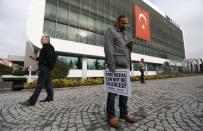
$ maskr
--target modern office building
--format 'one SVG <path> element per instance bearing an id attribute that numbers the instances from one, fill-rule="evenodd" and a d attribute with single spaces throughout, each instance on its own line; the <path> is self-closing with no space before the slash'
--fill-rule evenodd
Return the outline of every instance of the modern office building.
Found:
<path id="1" fill-rule="evenodd" d="M 131 53 L 133 72 L 132 70 L 132 75 L 139 75 L 138 67 L 138 63 L 142 57 L 147 63 L 147 73 L 150 75 L 156 74 L 156 72 L 165 61 L 176 61 L 175 63 L 180 66 L 185 57 L 185 53 L 183 35 L 183 31 L 179 25 L 178 25 L 170 18 L 161 11 L 148 0 L 39 0 L 41 1 L 31 0 L 28 12 L 27 27 L 27 34 L 29 39 L 27 47 L 27 55 L 31 54 L 31 50 L 41 48 L 40 39 L 42 35 L 48 35 L 51 37 L 51 41 L 59 55 L 59 58 L 67 59 L 66 60 L 71 68 L 71 70 L 68 77 L 92 77 L 103 76 L 104 62 L 105 64 L 103 47 L 104 39 L 104 34 L 107 28 L 114 26 L 117 16 L 122 14 L 127 16 L 129 21 L 129 26 L 126 31 L 126 34 L 129 40 L 134 40 L 135 42 L 132 54 Z M 25 62 L 28 66 L 31 62 Z"/>

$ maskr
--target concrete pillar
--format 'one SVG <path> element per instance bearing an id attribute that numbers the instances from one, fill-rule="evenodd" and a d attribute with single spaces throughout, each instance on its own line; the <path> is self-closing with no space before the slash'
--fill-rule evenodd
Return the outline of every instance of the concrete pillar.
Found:
<path id="1" fill-rule="evenodd" d="M 131 63 L 131 77 L 135 76 L 134 75 L 133 63 Z"/>
<path id="2" fill-rule="evenodd" d="M 86 79 L 87 77 L 87 58 L 83 57 L 82 60 L 82 79 Z"/>
<path id="3" fill-rule="evenodd" d="M 148 73 L 148 67 L 146 63 L 145 70 L 144 74 L 145 73 L 146 76 Z"/>
<path id="4" fill-rule="evenodd" d="M 196 59 L 197 63 L 197 72 L 200 72 L 200 60 L 198 59 Z"/>
<path id="5" fill-rule="evenodd" d="M 188 72 L 191 73 L 192 71 L 192 66 L 191 61 L 192 60 L 188 59 Z"/>
<path id="6" fill-rule="evenodd" d="M 32 71 L 32 66 L 29 66 L 28 70 L 29 72 L 28 81 L 30 84 L 32 75 L 31 73 Z"/>

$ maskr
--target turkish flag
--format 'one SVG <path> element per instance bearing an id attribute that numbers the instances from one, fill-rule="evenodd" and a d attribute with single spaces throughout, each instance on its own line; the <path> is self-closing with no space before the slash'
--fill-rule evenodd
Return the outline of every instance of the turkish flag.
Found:
<path id="1" fill-rule="evenodd" d="M 148 12 L 139 7 L 140 6 L 135 5 L 134 7 L 135 17 L 135 22 L 136 28 L 135 33 L 137 38 L 140 39 L 147 41 L 151 41 L 150 27 L 149 14 Z"/>

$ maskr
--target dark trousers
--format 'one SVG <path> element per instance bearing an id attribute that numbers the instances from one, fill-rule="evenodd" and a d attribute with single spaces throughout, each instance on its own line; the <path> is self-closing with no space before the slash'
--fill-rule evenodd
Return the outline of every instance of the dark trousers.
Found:
<path id="1" fill-rule="evenodd" d="M 107 108 L 106 106 L 107 116 L 110 117 L 115 117 L 115 97 L 118 95 L 110 92 L 108 93 L 107 102 Z M 127 103 L 128 97 L 126 96 L 119 95 L 119 101 L 120 115 L 123 116 L 128 114 L 127 107 Z"/>
<path id="2" fill-rule="evenodd" d="M 140 81 L 142 83 L 146 82 L 144 80 L 144 70 L 140 69 L 141 74 Z"/>
<path id="3" fill-rule="evenodd" d="M 53 89 L 51 81 L 51 70 L 47 67 L 43 65 L 40 65 L 39 68 L 39 73 L 37 82 L 37 86 L 34 91 L 32 95 L 29 99 L 28 101 L 30 104 L 34 104 L 36 103 L 40 93 L 43 88 L 45 88 L 47 93 L 48 97 L 53 97 L 54 93 L 53 94 Z"/>

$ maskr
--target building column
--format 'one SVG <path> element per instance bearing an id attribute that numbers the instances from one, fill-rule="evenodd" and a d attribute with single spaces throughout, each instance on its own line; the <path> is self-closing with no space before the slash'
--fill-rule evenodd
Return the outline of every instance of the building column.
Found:
<path id="1" fill-rule="evenodd" d="M 82 79 L 86 79 L 87 77 L 87 58 L 83 57 L 82 60 Z"/>
<path id="2" fill-rule="evenodd" d="M 144 74 L 147 75 L 148 75 L 148 65 L 146 63 Z"/>
<path id="3" fill-rule="evenodd" d="M 135 76 L 134 75 L 134 72 L 133 63 L 131 63 L 131 77 Z"/>

